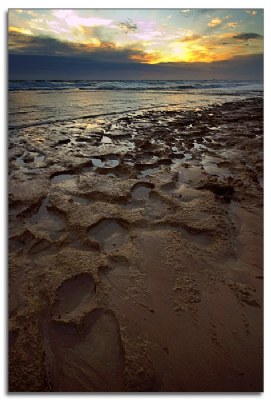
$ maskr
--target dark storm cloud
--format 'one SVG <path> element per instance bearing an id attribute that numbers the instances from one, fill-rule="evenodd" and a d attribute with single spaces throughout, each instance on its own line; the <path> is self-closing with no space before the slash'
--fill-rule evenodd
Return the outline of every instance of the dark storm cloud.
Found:
<path id="1" fill-rule="evenodd" d="M 93 59 L 101 61 L 116 62 L 134 62 L 129 58 L 133 55 L 142 56 L 142 52 L 133 48 L 128 47 L 124 49 L 116 48 L 112 42 L 107 42 L 105 41 L 100 43 L 99 47 L 85 44 L 60 41 L 58 39 L 40 36 L 32 36 L 10 32 L 9 35 L 9 49 L 11 54 L 43 55 L 46 56 L 61 56 L 82 58 L 89 59 Z"/>
<path id="2" fill-rule="evenodd" d="M 228 60 L 209 63 L 195 62 L 197 63 L 185 63 L 171 64 L 171 71 L 172 79 L 228 79 L 261 80 L 263 79 L 263 56 L 260 54 L 253 54 L 255 55 L 238 56 Z"/>
<path id="3" fill-rule="evenodd" d="M 207 63 L 198 62 L 192 63 L 162 63 L 153 65 L 140 63 L 136 59 L 144 59 L 144 53 L 134 47 L 122 49 L 118 48 L 111 42 L 100 42 L 99 47 L 88 44 L 66 42 L 53 38 L 41 36 L 32 36 L 10 31 L 9 36 L 9 69 L 10 79 L 262 79 L 263 61 L 263 55 L 239 56 L 227 61 Z M 241 40 L 262 39 L 261 35 L 253 33 L 242 33 L 233 38 Z M 183 41 L 197 40 L 198 36 L 192 35 L 179 39 Z M 132 60 L 130 56 L 138 56 Z"/>
<path id="4" fill-rule="evenodd" d="M 132 19 L 128 18 L 125 22 L 120 22 L 118 26 L 125 31 L 125 33 L 133 32 L 137 30 L 138 28 L 136 24 L 134 23 Z"/>
<path id="5" fill-rule="evenodd" d="M 263 35 L 255 33 L 243 33 L 233 36 L 233 39 L 243 40 L 245 41 L 255 39 L 263 39 Z"/>
<path id="6" fill-rule="evenodd" d="M 149 67 L 144 64 L 139 64 L 135 62 L 120 61 L 116 62 L 96 60 L 84 58 L 59 56 L 25 55 L 11 54 L 9 57 L 9 79 L 95 79 L 93 80 L 101 79 L 139 79 L 143 78 L 142 76 Z"/>
<path id="7" fill-rule="evenodd" d="M 256 79 L 261 80 L 263 77 L 263 55 L 240 56 L 227 61 L 222 61 L 210 63 L 168 63 L 152 65 L 118 59 L 114 61 L 100 60 L 92 58 L 72 57 L 62 56 L 10 54 L 9 59 L 9 79 L 91 79 L 95 80 L 100 79 L 193 79 Z"/>
<path id="8" fill-rule="evenodd" d="M 37 36 L 32 36 L 26 35 L 19 33 L 9 32 L 8 38 L 9 48 L 10 52 L 33 54 L 70 54 L 77 53 L 81 50 L 79 48 L 67 42 L 62 42 L 54 38 Z"/>

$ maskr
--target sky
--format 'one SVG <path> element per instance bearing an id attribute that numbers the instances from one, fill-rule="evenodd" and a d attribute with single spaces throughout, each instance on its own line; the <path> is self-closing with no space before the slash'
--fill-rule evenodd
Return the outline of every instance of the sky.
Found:
<path id="1" fill-rule="evenodd" d="M 10 9 L 8 15 L 9 79 L 263 79 L 263 9 L 203 9 L 139 9 L 113 10 L 99 9 Z"/>

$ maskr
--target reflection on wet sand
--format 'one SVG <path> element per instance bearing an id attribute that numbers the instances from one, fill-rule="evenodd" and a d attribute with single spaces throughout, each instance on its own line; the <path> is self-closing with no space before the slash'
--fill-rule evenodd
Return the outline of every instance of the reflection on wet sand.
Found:
<path id="1" fill-rule="evenodd" d="M 21 129 L 9 137 L 9 210 L 10 216 L 9 285 L 10 305 L 9 336 L 9 387 L 11 391 L 128 391 L 180 392 L 199 391 L 262 391 L 262 291 L 263 287 L 262 254 L 263 161 L 262 140 L 262 99 L 251 99 L 178 112 L 174 108 L 113 115 L 109 118 L 89 119 L 61 122 Z"/>

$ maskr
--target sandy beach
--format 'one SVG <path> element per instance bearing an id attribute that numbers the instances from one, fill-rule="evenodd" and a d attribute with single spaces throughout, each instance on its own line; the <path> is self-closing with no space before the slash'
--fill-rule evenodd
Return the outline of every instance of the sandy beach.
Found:
<path id="1" fill-rule="evenodd" d="M 263 101 L 260 97 L 180 111 L 151 110 L 113 116 L 109 119 L 88 118 L 13 129 L 9 137 L 9 391 L 14 392 L 257 392 L 263 391 Z"/>

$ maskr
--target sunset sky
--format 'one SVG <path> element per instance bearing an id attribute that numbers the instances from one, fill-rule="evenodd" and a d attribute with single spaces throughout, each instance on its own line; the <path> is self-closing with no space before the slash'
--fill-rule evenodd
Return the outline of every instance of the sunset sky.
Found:
<path id="1" fill-rule="evenodd" d="M 21 10 L 9 10 L 8 20 L 9 62 L 10 79 L 214 79 L 262 79 L 263 51 L 263 9 L 223 9 L 206 9 L 116 10 L 95 9 L 91 10 L 29 9 Z"/>

